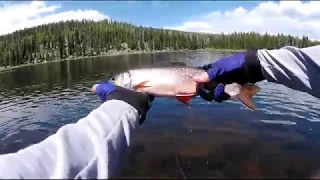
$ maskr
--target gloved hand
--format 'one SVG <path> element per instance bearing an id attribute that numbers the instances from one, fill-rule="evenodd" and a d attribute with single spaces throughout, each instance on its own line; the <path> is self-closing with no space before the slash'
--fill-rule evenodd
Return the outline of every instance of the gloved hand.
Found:
<path id="1" fill-rule="evenodd" d="M 207 65 L 200 67 L 202 69 L 206 70 L 206 72 L 199 76 L 194 77 L 194 80 L 199 83 L 204 83 L 201 87 L 199 93 L 200 97 L 205 100 L 210 101 L 214 100 L 220 103 L 231 98 L 224 91 L 225 84 L 230 84 L 235 82 L 240 84 L 251 83 L 255 83 L 261 81 L 265 79 L 257 55 L 257 51 L 253 50 L 244 52 L 235 54 L 236 55 L 229 56 Z"/>
<path id="2" fill-rule="evenodd" d="M 100 98 L 102 102 L 104 102 L 110 100 L 121 100 L 129 104 L 135 108 L 136 109 L 137 109 L 140 115 L 140 124 L 142 124 L 145 119 L 146 115 L 148 111 L 151 107 L 151 103 L 154 99 L 154 97 L 141 92 L 139 92 L 120 87 L 106 81 L 97 84 L 92 87 L 92 91 L 96 93 Z"/>

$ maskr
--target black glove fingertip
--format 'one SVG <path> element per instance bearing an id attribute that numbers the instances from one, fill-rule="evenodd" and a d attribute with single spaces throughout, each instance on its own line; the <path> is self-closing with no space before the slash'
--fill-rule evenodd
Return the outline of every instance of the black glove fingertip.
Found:
<path id="1" fill-rule="evenodd" d="M 214 93 L 214 100 L 219 103 L 223 103 L 222 102 L 230 99 L 232 97 L 224 92 L 225 85 L 223 84 L 217 84 L 219 85 L 215 88 Z"/>
<path id="2" fill-rule="evenodd" d="M 199 94 L 201 98 L 205 100 L 210 102 L 214 100 L 214 97 L 212 91 L 208 90 L 203 87 L 202 86 L 199 90 Z"/>
<path id="3" fill-rule="evenodd" d="M 155 97 L 153 95 L 149 95 L 150 102 L 153 102 Z"/>

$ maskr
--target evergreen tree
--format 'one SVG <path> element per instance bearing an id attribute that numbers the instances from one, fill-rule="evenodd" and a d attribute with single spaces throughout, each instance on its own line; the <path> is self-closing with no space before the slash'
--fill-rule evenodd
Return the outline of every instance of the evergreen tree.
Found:
<path id="1" fill-rule="evenodd" d="M 129 23 L 106 20 L 96 22 L 89 20 L 83 20 L 81 21 L 71 21 L 54 23 L 23 29 L 7 35 L 0 36 L 0 66 L 13 66 L 30 63 L 36 63 L 44 61 L 50 61 L 75 57 L 91 56 L 103 54 L 111 50 L 119 50 L 152 51 L 169 49 L 174 50 L 192 50 L 208 48 L 237 50 L 240 49 L 260 49 L 264 48 L 269 49 L 279 48 L 285 46 L 296 46 L 300 48 L 319 44 L 319 41 L 312 41 L 306 36 L 300 38 L 289 35 L 277 34 L 279 35 L 260 34 L 253 32 L 245 33 L 241 32 L 237 32 L 230 34 L 209 34 L 185 32 L 173 30 L 159 29 L 148 27 L 137 26 Z"/>

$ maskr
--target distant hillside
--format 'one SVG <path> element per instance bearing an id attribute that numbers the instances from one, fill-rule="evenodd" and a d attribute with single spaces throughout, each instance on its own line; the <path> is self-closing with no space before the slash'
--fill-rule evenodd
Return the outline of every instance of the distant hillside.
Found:
<path id="1" fill-rule="evenodd" d="M 199 33 L 185 32 L 173 30 L 155 29 L 156 28 L 137 26 L 132 24 L 107 20 L 96 22 L 86 20 L 81 21 L 71 21 L 48 24 L 17 31 L 11 34 L 0 36 L 0 66 L 17 66 L 17 65 L 62 59 L 98 55 L 105 55 L 121 51 L 145 51 L 149 52 L 163 50 L 192 50 L 209 48 L 218 49 L 241 49 L 264 48 L 270 49 L 290 45 L 301 47 L 311 46 L 320 43 L 311 41 L 306 37 L 300 38 L 282 35 L 272 36 L 267 34 L 261 35 L 254 33 L 234 33 L 230 35 L 219 34 L 219 35 Z"/>

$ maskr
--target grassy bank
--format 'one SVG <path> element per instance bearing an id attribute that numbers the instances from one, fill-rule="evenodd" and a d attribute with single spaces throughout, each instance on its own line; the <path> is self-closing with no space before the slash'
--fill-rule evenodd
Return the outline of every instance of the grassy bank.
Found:
<path id="1" fill-rule="evenodd" d="M 14 66 L 0 67 L 0 73 L 7 71 L 8 71 L 22 67 L 48 63 L 54 62 L 71 60 L 86 59 L 100 57 L 115 56 L 122 55 L 141 54 L 159 53 L 178 52 L 223 52 L 240 52 L 245 50 L 236 50 L 224 49 L 220 49 L 206 48 L 208 49 L 189 50 L 180 50 L 176 51 L 172 50 L 150 51 L 132 51 L 128 50 L 126 52 L 125 50 L 121 51 L 110 51 L 106 53 L 100 55 L 92 56 L 86 56 L 72 57 L 68 57 L 64 59 L 58 60 L 48 61 L 44 61 L 42 62 L 25 64 Z"/>

